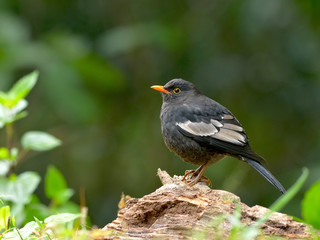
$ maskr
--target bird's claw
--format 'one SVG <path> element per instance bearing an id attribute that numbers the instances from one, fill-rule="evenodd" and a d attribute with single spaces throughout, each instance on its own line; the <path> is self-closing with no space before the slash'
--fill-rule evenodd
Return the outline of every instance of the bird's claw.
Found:
<path id="1" fill-rule="evenodd" d="M 199 178 L 197 170 L 187 170 L 186 169 L 185 174 L 182 180 L 182 181 L 186 182 L 189 186 L 192 186 L 199 182 L 203 182 L 208 184 L 210 188 L 213 185 L 211 181 L 208 177 L 207 177 L 203 175 L 200 177 Z M 192 176 L 189 176 L 190 175 Z"/>
<path id="2" fill-rule="evenodd" d="M 186 177 L 189 176 L 188 179 L 191 179 L 198 175 L 198 174 L 196 170 L 186 170 L 185 173 L 184 177 L 183 177 L 182 181 L 184 181 L 188 178 Z M 192 174 L 191 175 L 191 176 L 188 175 Z"/>

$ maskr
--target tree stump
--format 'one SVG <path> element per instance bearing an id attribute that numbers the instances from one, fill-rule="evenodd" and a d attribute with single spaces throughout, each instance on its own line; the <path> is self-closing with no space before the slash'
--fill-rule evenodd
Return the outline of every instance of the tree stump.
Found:
<path id="1" fill-rule="evenodd" d="M 139 199 L 133 198 L 126 201 L 122 200 L 122 209 L 119 210 L 117 219 L 107 225 L 101 230 L 95 234 L 94 239 L 227 239 L 235 228 L 235 224 L 230 216 L 234 216 L 236 208 L 240 208 L 239 213 L 239 224 L 250 226 L 269 210 L 267 208 L 259 206 L 250 207 L 240 201 L 239 197 L 227 191 L 210 189 L 205 183 L 199 183 L 191 187 L 182 182 L 180 177 L 171 178 L 166 172 L 159 169 L 158 174 L 163 185 L 154 192 Z M 271 236 L 286 239 L 295 239 L 312 238 L 307 226 L 301 223 L 295 221 L 290 217 L 281 213 L 276 212 L 271 215 L 268 221 L 262 224 L 260 236 Z"/>

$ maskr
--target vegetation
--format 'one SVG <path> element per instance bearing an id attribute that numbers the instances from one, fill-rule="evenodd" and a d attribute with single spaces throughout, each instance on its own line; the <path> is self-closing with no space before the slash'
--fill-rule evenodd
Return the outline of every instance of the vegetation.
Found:
<path id="1" fill-rule="evenodd" d="M 1 168 L 0 183 L 0 195 L 1 199 L 0 216 L 0 230 L 4 239 L 10 238 L 27 239 L 32 236 L 39 237 L 47 235 L 50 240 L 57 234 L 61 236 L 68 235 L 76 235 L 71 231 L 75 225 L 66 224 L 80 217 L 80 207 L 76 204 L 70 201 L 74 191 L 68 187 L 64 178 L 58 169 L 51 165 L 48 167 L 44 182 L 46 196 L 51 201 L 48 206 L 42 203 L 34 193 L 41 180 L 40 175 L 36 172 L 27 171 L 17 175 L 15 172 L 16 167 L 25 159 L 26 155 L 30 150 L 37 151 L 45 151 L 50 150 L 60 145 L 62 141 L 47 133 L 39 131 L 29 131 L 23 134 L 21 138 L 21 150 L 13 140 L 14 127 L 13 126 L 15 122 L 27 116 L 26 108 L 28 103 L 25 98 L 37 82 L 38 72 L 33 72 L 18 81 L 8 92 L 0 92 L 0 126 L 6 128 L 7 138 L 7 147 L 0 147 L 0 164 Z M 86 223 L 84 214 L 82 223 Z M 19 229 L 22 225 L 26 225 Z"/>

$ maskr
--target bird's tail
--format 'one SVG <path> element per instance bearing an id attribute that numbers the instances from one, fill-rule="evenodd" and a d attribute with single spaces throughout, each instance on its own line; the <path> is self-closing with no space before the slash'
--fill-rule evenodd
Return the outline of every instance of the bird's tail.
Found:
<path id="1" fill-rule="evenodd" d="M 271 172 L 266 169 L 263 165 L 256 161 L 249 158 L 245 157 L 242 156 L 242 159 L 247 162 L 256 170 L 264 177 L 274 186 L 282 193 L 284 194 L 286 191 L 284 187 L 281 184 L 271 173 Z"/>

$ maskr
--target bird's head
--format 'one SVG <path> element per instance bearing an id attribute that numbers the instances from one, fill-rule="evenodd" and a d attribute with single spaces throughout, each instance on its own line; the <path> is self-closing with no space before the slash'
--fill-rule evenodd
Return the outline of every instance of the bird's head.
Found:
<path id="1" fill-rule="evenodd" d="M 172 80 L 171 80 L 163 86 L 157 85 L 151 86 L 152 89 L 156 90 L 161 92 L 163 99 L 164 102 L 178 102 L 187 100 L 191 96 L 199 93 L 199 91 L 195 88 L 193 84 L 189 82 L 182 79 L 174 79 Z"/>

